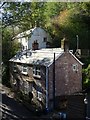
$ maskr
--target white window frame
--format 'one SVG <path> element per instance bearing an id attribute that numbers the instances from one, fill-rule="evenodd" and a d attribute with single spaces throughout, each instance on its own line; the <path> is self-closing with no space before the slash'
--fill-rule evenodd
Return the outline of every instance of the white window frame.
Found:
<path id="1" fill-rule="evenodd" d="M 22 68 L 22 74 L 23 74 L 27 75 L 28 73 L 28 66 L 27 65 L 23 65 Z M 24 71 L 25 70 L 27 71 Z"/>
<path id="2" fill-rule="evenodd" d="M 73 70 L 73 71 L 77 72 L 78 70 L 78 64 L 73 64 L 72 68 Z"/>
<path id="3" fill-rule="evenodd" d="M 39 91 L 37 91 L 37 98 L 40 100 L 38 101 L 42 101 L 42 93 Z"/>
<path id="4" fill-rule="evenodd" d="M 41 78 L 39 77 L 41 77 L 41 73 L 40 68 L 41 67 L 35 66 L 33 68 L 33 76 Z"/>

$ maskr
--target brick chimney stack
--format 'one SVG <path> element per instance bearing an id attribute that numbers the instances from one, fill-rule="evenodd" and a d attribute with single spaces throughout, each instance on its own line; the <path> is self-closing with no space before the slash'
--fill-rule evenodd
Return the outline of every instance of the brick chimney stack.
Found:
<path id="1" fill-rule="evenodd" d="M 68 52 L 69 50 L 69 41 L 64 37 L 61 41 L 61 48 L 64 49 L 64 52 Z"/>

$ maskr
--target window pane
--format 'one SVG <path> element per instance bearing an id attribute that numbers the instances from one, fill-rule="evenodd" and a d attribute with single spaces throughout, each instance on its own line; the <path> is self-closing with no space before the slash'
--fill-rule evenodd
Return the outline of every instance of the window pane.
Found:
<path id="1" fill-rule="evenodd" d="M 39 75 L 40 77 L 40 67 L 38 67 L 34 66 L 33 69 L 33 74 L 35 75 Z"/>
<path id="2" fill-rule="evenodd" d="M 22 72 L 23 74 L 27 74 L 28 70 L 28 69 L 27 65 L 23 65 L 22 68 Z"/>
<path id="3" fill-rule="evenodd" d="M 38 91 L 38 98 L 41 102 L 42 98 L 42 93 Z"/>

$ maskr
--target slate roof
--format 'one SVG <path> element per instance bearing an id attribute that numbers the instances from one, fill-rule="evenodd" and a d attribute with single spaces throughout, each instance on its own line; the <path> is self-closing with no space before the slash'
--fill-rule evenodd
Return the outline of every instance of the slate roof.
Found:
<path id="1" fill-rule="evenodd" d="M 12 39 L 15 39 L 22 38 L 31 34 L 36 28 L 37 27 L 35 27 L 31 29 L 18 34 L 19 35 L 17 35 Z"/>
<path id="2" fill-rule="evenodd" d="M 25 51 L 27 50 L 20 52 L 18 52 L 14 57 L 9 60 L 9 61 L 18 63 L 22 63 L 34 65 L 39 65 L 48 66 L 52 64 L 53 63 L 54 55 L 55 52 L 55 59 L 56 59 L 61 56 L 64 52 L 64 50 L 60 48 L 42 48 L 44 49 L 36 50 L 29 50 Z M 69 51 L 69 52 L 72 56 L 75 60 L 76 58 L 76 61 L 80 63 L 82 65 L 84 64 L 78 60 L 72 53 L 72 52 Z"/>
<path id="3" fill-rule="evenodd" d="M 36 29 L 38 31 L 34 33 L 36 34 L 39 34 L 39 36 L 42 36 L 42 32 L 40 31 L 46 32 L 48 35 L 49 37 L 49 35 L 43 28 L 39 27 L 35 27 L 31 29 L 23 32 L 21 33 L 20 33 L 14 37 L 13 38 L 13 39 L 17 39 L 21 38 L 32 35 L 33 34 Z"/>
<path id="4" fill-rule="evenodd" d="M 46 66 L 49 66 L 53 61 L 54 57 L 54 53 L 55 53 L 55 57 L 56 59 L 61 55 L 62 55 L 64 51 L 62 50 L 64 49 L 58 48 L 49 48 L 45 49 L 47 48 L 38 50 L 33 51 L 35 50 L 30 50 L 19 52 L 12 58 L 8 61 L 10 61 L 20 63 L 33 64 L 34 66 L 34 64 L 38 65 L 38 64 Z"/>

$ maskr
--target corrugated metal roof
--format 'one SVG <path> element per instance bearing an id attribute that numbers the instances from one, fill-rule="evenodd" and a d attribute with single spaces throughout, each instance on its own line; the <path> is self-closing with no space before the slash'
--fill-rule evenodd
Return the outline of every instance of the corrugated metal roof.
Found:
<path id="1" fill-rule="evenodd" d="M 62 50 L 64 49 L 58 48 L 46 48 L 44 49 L 37 50 L 33 51 L 35 50 L 30 50 L 19 52 L 12 58 L 8 61 L 11 61 L 21 63 L 33 64 L 34 66 L 34 64 L 39 65 L 49 66 L 53 61 L 54 57 L 54 53 L 55 53 L 55 57 L 56 59 L 61 55 L 62 55 L 64 51 Z"/>

